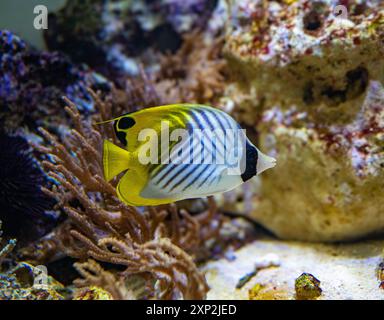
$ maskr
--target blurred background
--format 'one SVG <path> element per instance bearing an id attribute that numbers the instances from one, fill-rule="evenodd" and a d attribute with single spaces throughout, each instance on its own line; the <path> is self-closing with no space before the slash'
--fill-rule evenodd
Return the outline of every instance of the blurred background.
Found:
<path id="1" fill-rule="evenodd" d="M 29 1 L 21 0 L 2 0 L 0 3 L 0 29 L 7 29 L 16 33 L 24 39 L 28 41 L 35 46 L 39 48 L 44 48 L 43 34 L 42 30 L 36 30 L 33 26 L 33 21 L 36 15 L 33 12 L 35 6 L 40 5 L 45 5 L 49 11 L 53 11 L 57 10 L 65 4 L 65 0 L 27 0 Z"/>

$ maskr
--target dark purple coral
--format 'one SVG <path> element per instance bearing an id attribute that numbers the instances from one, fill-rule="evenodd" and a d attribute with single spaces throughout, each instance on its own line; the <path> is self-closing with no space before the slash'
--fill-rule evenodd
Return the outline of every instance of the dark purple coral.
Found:
<path id="1" fill-rule="evenodd" d="M 48 211 L 52 209 L 54 202 L 51 198 L 45 195 L 41 190 L 41 186 L 47 186 L 51 183 L 32 155 L 32 151 L 28 143 L 23 137 L 17 136 L 9 136 L 0 132 L 0 219 L 3 223 L 4 235 L 12 237 L 17 237 L 20 243 L 36 239 L 49 230 L 53 225 L 55 221 L 54 215 L 49 214 Z"/>
<path id="2" fill-rule="evenodd" d="M 60 53 L 55 52 L 51 53 L 37 51 L 30 47 L 21 39 L 8 31 L 0 31 L 0 124 L 11 131 L 22 126 L 31 129 L 41 125 L 56 126 L 63 123 L 66 117 L 61 100 L 64 95 L 71 98 L 79 107 L 82 111 L 87 112 L 93 109 L 93 101 L 87 90 L 87 87 L 109 90 L 109 83 L 83 65 L 79 66 L 74 65 L 67 57 Z"/>

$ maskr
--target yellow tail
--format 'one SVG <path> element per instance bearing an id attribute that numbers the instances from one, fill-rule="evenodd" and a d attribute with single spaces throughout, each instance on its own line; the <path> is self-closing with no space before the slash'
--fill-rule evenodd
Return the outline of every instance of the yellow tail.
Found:
<path id="1" fill-rule="evenodd" d="M 122 172 L 128 169 L 130 164 L 130 153 L 126 150 L 122 149 L 111 142 L 107 140 L 104 140 L 103 149 L 103 160 L 104 176 L 107 181 L 109 181 Z"/>

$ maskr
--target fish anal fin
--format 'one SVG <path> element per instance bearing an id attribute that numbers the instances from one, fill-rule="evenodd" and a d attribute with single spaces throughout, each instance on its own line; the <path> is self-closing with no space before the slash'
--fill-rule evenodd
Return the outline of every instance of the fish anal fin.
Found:
<path id="1" fill-rule="evenodd" d="M 141 192 L 146 185 L 148 176 L 139 170 L 135 170 L 133 169 L 126 172 L 120 180 L 118 185 L 116 189 L 119 199 L 126 204 L 132 206 L 153 206 L 157 205 L 170 203 L 175 201 L 174 199 L 164 198 L 162 199 L 144 198 L 141 196 Z"/>

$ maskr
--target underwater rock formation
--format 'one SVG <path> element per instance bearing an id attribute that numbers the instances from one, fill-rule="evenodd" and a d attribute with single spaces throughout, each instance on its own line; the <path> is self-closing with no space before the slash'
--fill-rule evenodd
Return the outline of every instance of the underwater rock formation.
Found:
<path id="1" fill-rule="evenodd" d="M 299 109 L 308 113 L 314 119 L 324 122 L 345 122 L 353 118 L 359 110 L 364 93 L 370 80 L 384 80 L 383 40 L 384 36 L 384 2 L 376 0 L 364 1 L 346 1 L 347 19 L 336 15 L 335 2 L 330 0 L 314 1 L 303 0 L 295 1 L 260 1 L 241 0 L 234 3 L 231 9 L 232 15 L 232 24 L 227 32 L 225 52 L 233 71 L 241 74 L 241 81 L 244 86 L 255 88 L 265 101 L 266 106 L 278 106 L 290 108 L 293 104 Z"/>
<path id="2" fill-rule="evenodd" d="M 286 112 L 276 109 L 264 112 L 264 124 L 260 127 L 262 131 L 260 141 L 263 150 L 267 150 L 277 157 L 279 165 L 263 177 L 259 203 L 253 212 L 253 216 L 279 236 L 285 238 L 318 241 L 336 241 L 356 238 L 384 230 L 384 219 L 383 215 L 384 203 L 383 194 L 384 184 L 384 88 L 379 82 L 371 82 L 361 111 L 354 122 L 344 126 L 336 125 L 322 127 L 308 121 L 302 113 L 296 111 Z"/>
<path id="3" fill-rule="evenodd" d="M 93 110 L 93 101 L 86 88 L 91 87 L 95 89 L 109 91 L 109 83 L 104 79 L 90 70 L 84 65 L 75 65 L 63 54 L 56 52 L 49 53 L 37 51 L 30 47 L 21 39 L 9 31 L 3 30 L 0 33 L 0 122 L 5 129 L 12 131 L 24 127 L 35 129 L 40 125 L 48 126 L 57 130 L 67 119 L 61 100 L 64 95 L 70 97 L 78 106 L 80 110 L 87 112 Z"/>
<path id="4" fill-rule="evenodd" d="M 164 52 L 174 52 L 179 48 L 182 42 L 182 34 L 193 29 L 203 29 L 206 25 L 212 12 L 216 5 L 217 0 L 199 0 L 177 1 L 172 0 L 152 1 L 138 0 L 133 1 L 125 0 L 114 1 L 108 0 L 86 1 L 70 0 L 59 12 L 50 14 L 49 19 L 50 28 L 45 33 L 46 43 L 50 49 L 59 50 L 68 54 L 77 62 L 85 62 L 99 72 L 114 80 L 119 86 L 123 86 L 127 76 L 138 74 L 137 57 L 149 48 Z"/>
<path id="5" fill-rule="evenodd" d="M 383 202 L 382 191 L 384 187 L 384 87 L 384 66 L 382 41 L 384 36 L 383 3 L 378 1 L 367 1 L 361 6 L 358 1 L 347 1 L 348 19 L 333 16 L 333 1 L 299 1 L 294 2 L 270 1 L 238 1 L 232 6 L 233 16 L 232 26 L 228 31 L 225 48 L 229 66 L 237 80 L 233 102 L 243 122 L 257 130 L 260 148 L 277 158 L 278 166 L 261 177 L 261 187 L 254 201 L 253 217 L 281 238 L 315 241 L 332 241 L 349 240 L 384 231 Z"/>
<path id="6" fill-rule="evenodd" d="M 263 177 L 259 203 L 253 213 L 254 217 L 281 237 L 285 238 L 318 241 L 333 241 L 353 239 L 376 232 L 384 231 L 384 219 L 383 215 L 384 203 L 383 197 L 384 181 L 384 87 L 378 82 L 371 82 L 362 109 L 354 122 L 344 126 L 336 125 L 321 127 L 311 122 L 300 112 L 283 112 L 277 109 L 265 112 L 260 141 L 263 150 L 268 150 L 277 157 L 279 164 L 274 170 Z"/>

